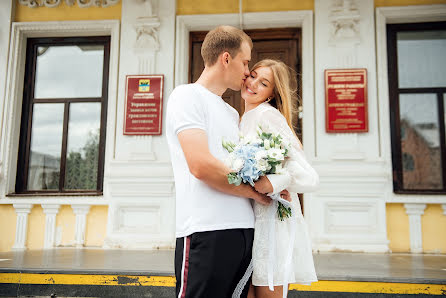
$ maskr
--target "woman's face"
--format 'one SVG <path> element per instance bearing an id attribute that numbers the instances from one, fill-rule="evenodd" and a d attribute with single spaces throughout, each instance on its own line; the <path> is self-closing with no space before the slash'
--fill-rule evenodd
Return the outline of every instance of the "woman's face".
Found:
<path id="1" fill-rule="evenodd" d="M 270 67 L 261 66 L 251 71 L 250 75 L 246 79 L 242 87 L 241 92 L 241 96 L 245 101 L 248 106 L 254 107 L 267 100 L 273 94 L 274 84 L 274 79 L 272 71 Z"/>

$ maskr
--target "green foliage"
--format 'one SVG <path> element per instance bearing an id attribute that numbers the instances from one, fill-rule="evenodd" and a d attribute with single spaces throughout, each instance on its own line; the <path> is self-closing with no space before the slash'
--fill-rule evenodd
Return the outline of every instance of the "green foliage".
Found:
<path id="1" fill-rule="evenodd" d="M 242 181 L 241 177 L 238 176 L 237 173 L 233 172 L 228 174 L 227 175 L 227 176 L 229 184 L 233 184 L 237 186 L 239 186 L 240 185 Z"/>
<path id="2" fill-rule="evenodd" d="M 278 207 L 277 212 L 278 216 L 281 221 L 284 221 L 285 218 L 291 217 L 292 213 L 290 208 L 285 207 L 281 202 L 278 202 Z"/>
<path id="3" fill-rule="evenodd" d="M 90 133 L 87 141 L 84 147 L 79 152 L 73 151 L 69 152 L 67 158 L 66 162 L 65 185 L 65 189 L 74 190 L 97 190 L 98 157 L 99 155 L 99 131 L 96 133 Z"/>

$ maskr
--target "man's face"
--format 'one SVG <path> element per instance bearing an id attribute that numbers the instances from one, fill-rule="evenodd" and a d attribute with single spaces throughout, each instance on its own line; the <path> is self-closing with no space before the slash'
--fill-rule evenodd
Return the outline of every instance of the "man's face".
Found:
<path id="1" fill-rule="evenodd" d="M 248 66 L 249 62 L 251 59 L 251 48 L 247 42 L 242 42 L 240 50 L 235 57 L 232 58 L 228 68 L 228 88 L 229 88 L 235 91 L 239 91 L 243 84 L 246 77 L 250 74 Z"/>

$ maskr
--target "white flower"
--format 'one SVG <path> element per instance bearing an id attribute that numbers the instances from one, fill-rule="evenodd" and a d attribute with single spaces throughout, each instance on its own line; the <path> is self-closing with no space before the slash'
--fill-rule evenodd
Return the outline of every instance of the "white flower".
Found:
<path id="1" fill-rule="evenodd" d="M 267 156 L 267 151 L 263 150 L 261 150 L 255 153 L 255 157 L 256 161 L 263 160 L 261 159 L 266 159 L 268 155 Z"/>
<path id="2" fill-rule="evenodd" d="M 232 164 L 232 165 L 231 169 L 235 172 L 238 172 L 239 171 L 243 168 L 244 164 L 244 160 L 240 158 L 236 158 Z"/>
<path id="3" fill-rule="evenodd" d="M 283 149 L 279 149 L 273 148 L 268 150 L 268 156 L 276 160 L 284 160 L 284 151 Z"/>
<path id="4" fill-rule="evenodd" d="M 267 151 L 268 150 L 271 148 L 270 143 L 271 142 L 267 139 L 265 139 L 264 142 L 264 147 Z"/>
<path id="5" fill-rule="evenodd" d="M 256 161 L 256 168 L 261 171 L 266 172 L 268 169 L 269 164 L 268 164 L 267 160 L 263 159 L 261 159 Z"/>

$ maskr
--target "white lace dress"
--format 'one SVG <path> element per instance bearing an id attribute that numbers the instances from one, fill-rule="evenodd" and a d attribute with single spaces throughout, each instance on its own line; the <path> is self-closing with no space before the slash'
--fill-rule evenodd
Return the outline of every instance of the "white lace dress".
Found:
<path id="1" fill-rule="evenodd" d="M 287 281 L 291 283 L 306 284 L 317 281 L 312 254 L 311 243 L 306 223 L 302 214 L 297 193 L 313 192 L 319 184 L 319 176 L 307 161 L 298 140 L 287 124 L 282 114 L 268 103 L 264 103 L 245 113 L 242 118 L 240 124 L 241 133 L 245 136 L 255 136 L 257 126 L 261 125 L 264 131 L 280 134 L 285 142 L 289 144 L 289 152 L 285 164 L 285 170 L 283 174 L 267 175 L 276 193 L 286 189 L 291 193 L 292 203 L 296 212 L 296 220 L 297 224 L 293 254 L 293 266 Z M 268 244 L 269 230 L 268 207 L 254 203 L 255 217 L 255 234 L 253 248 L 253 270 L 252 283 L 256 286 L 268 286 Z M 274 285 L 283 285 L 284 281 L 285 260 L 290 236 L 290 220 L 281 221 L 275 216 L 275 246 L 275 265 L 273 277 Z"/>

